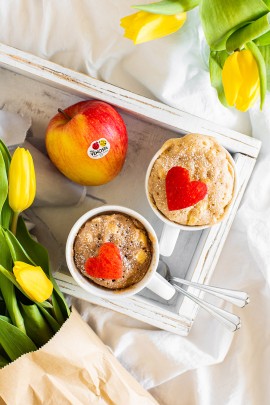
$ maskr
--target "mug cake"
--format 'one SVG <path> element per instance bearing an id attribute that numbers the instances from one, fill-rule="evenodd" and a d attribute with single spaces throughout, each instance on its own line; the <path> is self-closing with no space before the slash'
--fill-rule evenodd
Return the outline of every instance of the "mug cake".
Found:
<path id="1" fill-rule="evenodd" d="M 235 183 L 235 172 L 233 162 L 231 157 L 227 150 L 218 143 L 213 137 L 197 134 L 189 134 L 179 138 L 170 139 L 164 143 L 153 165 L 149 175 L 147 188 L 149 197 L 151 202 L 158 211 L 167 219 L 177 224 L 191 226 L 210 226 L 215 224 L 222 220 L 233 199 Z"/>
<path id="2" fill-rule="evenodd" d="M 142 224 L 136 219 L 128 215 L 120 213 L 103 213 L 91 218 L 82 225 L 77 234 L 74 243 L 73 250 L 74 262 L 78 270 L 87 278 L 91 281 L 105 288 L 113 290 L 125 289 L 137 283 L 143 279 L 149 268 L 152 258 L 152 243 L 146 230 Z"/>

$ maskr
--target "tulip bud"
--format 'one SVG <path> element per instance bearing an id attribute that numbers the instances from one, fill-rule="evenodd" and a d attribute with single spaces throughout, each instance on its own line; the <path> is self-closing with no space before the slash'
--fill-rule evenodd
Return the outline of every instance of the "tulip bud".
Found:
<path id="1" fill-rule="evenodd" d="M 222 73 L 222 79 L 226 100 L 230 106 L 234 106 L 239 110 L 244 112 L 250 108 L 255 102 L 259 96 L 260 88 L 259 70 L 255 58 L 250 50 L 242 50 L 235 52 L 228 57 L 225 62 Z"/>
<path id="2" fill-rule="evenodd" d="M 19 213 L 25 210 L 30 207 L 33 202 L 35 196 L 36 190 L 36 180 L 34 166 L 32 157 L 29 151 L 22 148 L 17 148 L 15 151 L 11 160 L 9 171 L 9 204 L 12 209 L 14 213 L 12 228 L 13 233 L 16 233 L 16 228 L 17 220 Z"/>
<path id="3" fill-rule="evenodd" d="M 19 261 L 15 261 L 13 269 L 13 272 L 18 283 L 30 299 L 37 302 L 43 302 L 48 299 L 51 295 L 53 291 L 53 285 L 44 272 L 41 267 L 37 266 L 33 266 L 23 262 Z"/>
<path id="4" fill-rule="evenodd" d="M 121 25 L 125 30 L 124 36 L 134 41 L 135 44 L 138 44 L 165 36 L 173 33 L 180 29 L 186 20 L 186 14 L 185 12 L 172 15 L 155 14 L 143 11 L 141 11 L 134 14 L 125 17 L 121 19 Z"/>

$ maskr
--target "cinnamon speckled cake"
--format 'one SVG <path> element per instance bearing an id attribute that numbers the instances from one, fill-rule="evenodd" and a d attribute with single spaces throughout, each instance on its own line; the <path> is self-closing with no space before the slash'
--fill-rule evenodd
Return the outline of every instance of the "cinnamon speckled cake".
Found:
<path id="1" fill-rule="evenodd" d="M 148 234 L 143 225 L 135 219 L 127 215 L 120 213 L 106 213 L 90 219 L 81 227 L 76 237 L 74 244 L 74 259 L 76 266 L 81 272 L 85 276 L 89 278 L 97 284 L 110 289 L 121 289 L 129 287 L 137 283 L 144 277 L 148 270 L 152 259 L 152 244 Z M 118 248 L 121 256 L 123 268 L 123 274 L 121 278 L 115 280 L 92 277 L 85 271 L 85 264 L 88 258 L 97 257 L 100 246 L 108 242 L 113 242 Z"/>
<path id="2" fill-rule="evenodd" d="M 235 179 L 234 167 L 229 154 L 225 148 L 220 145 L 214 138 L 208 136 L 197 134 L 189 134 L 181 138 L 170 139 L 161 147 L 162 152 L 156 160 L 153 166 L 149 177 L 148 186 L 149 197 L 158 210 L 169 220 L 179 224 L 193 226 L 212 225 L 222 220 L 225 213 L 232 200 L 233 196 Z M 190 181 L 199 181 L 205 183 L 207 187 L 207 193 L 203 199 L 195 204 L 186 208 L 170 211 L 168 207 L 166 195 L 166 177 L 168 172 L 171 168 L 178 166 L 188 170 Z"/>

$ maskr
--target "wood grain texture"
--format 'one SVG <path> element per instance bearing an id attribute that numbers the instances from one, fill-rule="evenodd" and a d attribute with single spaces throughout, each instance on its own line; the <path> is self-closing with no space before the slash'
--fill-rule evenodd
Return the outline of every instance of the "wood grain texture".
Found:
<path id="1" fill-rule="evenodd" d="M 0 65 L 15 71 L 43 81 L 81 97 L 86 97 L 97 98 L 112 104 L 136 116 L 181 133 L 195 132 L 215 136 L 221 144 L 233 153 L 238 152 L 257 158 L 260 147 L 260 142 L 255 139 L 205 120 L 159 102 L 154 101 L 92 78 L 84 74 L 76 72 L 35 56 L 4 45 L 0 43 Z"/>
<path id="2" fill-rule="evenodd" d="M 44 135 L 48 121 L 55 113 L 60 105 L 63 108 L 78 101 L 89 98 L 97 98 L 115 105 L 123 117 L 127 126 L 129 135 L 129 149 L 126 163 L 122 172 L 111 184 L 90 189 L 89 203 L 81 209 L 90 209 L 104 201 L 110 204 L 118 204 L 127 206 L 140 212 L 150 221 L 159 236 L 161 232 L 162 224 L 149 208 L 144 192 L 144 177 L 149 161 L 166 139 L 183 135 L 188 132 L 196 132 L 214 136 L 234 155 L 239 179 L 239 187 L 236 199 L 229 216 L 219 225 L 203 231 L 181 233 L 174 254 L 165 260 L 173 275 L 183 277 L 193 281 L 209 283 L 211 277 L 253 169 L 260 149 L 260 141 L 209 122 L 189 114 L 99 81 L 28 54 L 0 44 L 0 81 L 1 85 L 0 104 L 4 109 L 28 115 L 32 118 L 32 131 L 40 142 L 41 150 L 44 145 Z M 168 303 L 146 289 L 132 298 L 115 301 L 105 300 L 86 293 L 74 282 L 66 268 L 62 267 L 56 274 L 56 278 L 63 291 L 74 296 L 128 315 L 157 327 L 182 335 L 187 335 L 197 314 L 198 308 L 194 303 L 178 294 Z M 51 229 L 60 245 L 64 246 L 65 241 L 58 236 L 59 224 L 57 214 L 65 218 L 66 236 L 79 212 L 72 208 L 66 210 L 38 209 L 38 213 Z M 192 292 L 198 294 L 195 290 L 188 288 Z M 50 219 L 52 212 L 54 220 Z"/>

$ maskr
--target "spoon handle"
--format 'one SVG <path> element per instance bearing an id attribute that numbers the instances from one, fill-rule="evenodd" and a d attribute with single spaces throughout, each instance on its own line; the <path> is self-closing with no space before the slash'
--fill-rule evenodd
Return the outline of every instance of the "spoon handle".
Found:
<path id="1" fill-rule="evenodd" d="M 171 281 L 182 284 L 187 285 L 205 292 L 213 295 L 226 301 L 238 306 L 239 307 L 243 307 L 249 303 L 250 301 L 248 294 L 242 291 L 239 291 L 221 288 L 192 282 L 176 277 L 171 277 L 170 280 Z"/>
<path id="2" fill-rule="evenodd" d="M 226 328 L 233 332 L 237 330 L 241 327 L 241 321 L 239 317 L 238 316 L 231 313 L 202 300 L 189 293 L 185 290 L 173 282 L 172 284 L 173 284 L 176 290 L 177 290 L 190 299 L 196 303 L 201 307 L 211 314 L 211 315 L 224 324 Z"/>

